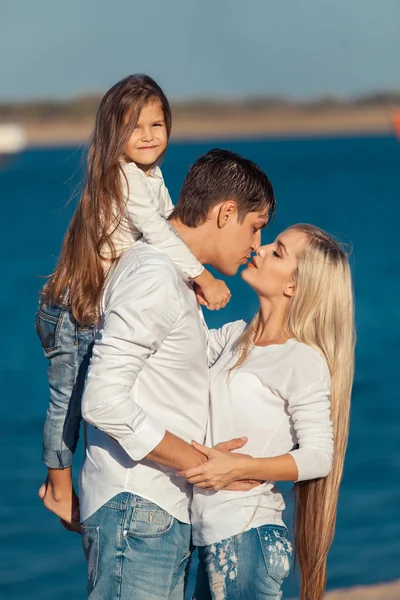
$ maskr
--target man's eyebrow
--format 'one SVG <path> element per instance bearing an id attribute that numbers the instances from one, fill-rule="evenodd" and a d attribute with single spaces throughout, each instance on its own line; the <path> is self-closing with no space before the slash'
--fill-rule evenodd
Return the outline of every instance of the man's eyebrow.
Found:
<path id="1" fill-rule="evenodd" d="M 288 255 L 287 249 L 286 248 L 284 244 L 279 240 L 277 240 L 277 244 L 280 248 L 281 246 L 287 255 Z"/>

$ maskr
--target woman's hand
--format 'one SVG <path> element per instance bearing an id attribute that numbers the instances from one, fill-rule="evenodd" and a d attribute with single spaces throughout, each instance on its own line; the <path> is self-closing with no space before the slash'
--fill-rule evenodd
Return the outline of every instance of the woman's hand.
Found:
<path id="1" fill-rule="evenodd" d="M 242 490 L 251 489 L 262 482 L 258 481 L 248 481 L 246 474 L 247 467 L 253 458 L 248 455 L 224 451 L 216 448 L 210 448 L 193 441 L 192 443 L 195 448 L 207 456 L 208 460 L 203 465 L 182 471 L 178 472 L 177 475 L 185 478 L 191 483 L 202 489 L 208 489 L 216 491 L 226 488 L 229 486 L 231 490 L 240 489 Z M 246 483 L 234 484 L 240 480 L 247 480 Z"/>

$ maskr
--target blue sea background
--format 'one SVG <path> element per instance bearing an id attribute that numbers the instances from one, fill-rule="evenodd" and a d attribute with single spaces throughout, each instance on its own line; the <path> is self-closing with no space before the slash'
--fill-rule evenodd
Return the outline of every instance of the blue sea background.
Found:
<path id="1" fill-rule="evenodd" d="M 400 143 L 393 136 L 313 138 L 246 141 L 171 143 L 163 167 L 164 175 L 173 200 L 178 198 L 180 186 L 189 167 L 198 156 L 212 147 L 229 148 L 257 162 L 267 173 L 274 184 L 278 207 L 275 222 L 262 233 L 265 244 L 287 225 L 298 222 L 309 222 L 325 228 L 353 247 L 351 259 L 355 285 L 358 337 L 350 438 L 339 502 L 336 535 L 328 561 L 328 589 L 393 580 L 400 576 L 400 412 L 399 408 L 400 272 L 399 230 L 400 172 Z M 54 517 L 43 508 L 36 493 L 46 473 L 41 461 L 42 427 L 48 400 L 46 365 L 34 328 L 34 317 L 42 276 L 51 272 L 76 201 L 65 206 L 82 177 L 82 150 L 70 148 L 28 149 L 8 164 L 0 166 L 2 289 L 0 300 L 3 328 L 2 356 L 0 366 L 2 406 L 0 429 L 0 597 L 9 600 L 83 600 L 85 596 L 85 563 L 78 535 L 66 532 Z M 253 315 L 257 307 L 256 296 L 239 278 L 229 280 L 233 300 L 223 312 L 205 314 L 210 326 Z M 296 581 L 289 580 L 285 585 L 284 598 L 296 597 Z M 287 523 L 290 523 L 290 486 L 285 486 L 288 505 Z M 81 447 L 75 460 L 77 475 L 82 457 Z"/>

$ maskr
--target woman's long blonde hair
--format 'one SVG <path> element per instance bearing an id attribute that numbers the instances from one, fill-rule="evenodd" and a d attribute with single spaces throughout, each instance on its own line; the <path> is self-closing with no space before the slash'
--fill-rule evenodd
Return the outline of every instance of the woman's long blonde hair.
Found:
<path id="1" fill-rule="evenodd" d="M 335 450 L 332 470 L 327 477 L 295 483 L 295 513 L 294 532 L 296 561 L 299 565 L 301 579 L 300 600 L 322 600 L 326 585 L 326 569 L 327 555 L 333 539 L 335 528 L 338 496 L 348 438 L 351 391 L 354 373 L 354 349 L 355 341 L 353 292 L 351 274 L 347 254 L 342 245 L 321 229 L 307 224 L 297 224 L 288 229 L 306 233 L 308 239 L 298 256 L 298 263 L 294 276 L 296 292 L 289 302 L 285 324 L 288 335 L 314 348 L 324 356 L 328 364 L 331 377 L 331 416 L 333 424 Z M 235 369 L 245 361 L 260 323 L 259 312 L 237 342 L 241 353 Z"/>

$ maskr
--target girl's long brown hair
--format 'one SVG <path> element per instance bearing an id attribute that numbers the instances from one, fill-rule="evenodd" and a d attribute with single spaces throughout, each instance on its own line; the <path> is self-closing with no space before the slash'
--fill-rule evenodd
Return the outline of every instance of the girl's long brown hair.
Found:
<path id="1" fill-rule="evenodd" d="M 69 298 L 73 314 L 78 323 L 85 324 L 95 323 L 98 319 L 98 307 L 106 275 L 105 260 L 109 261 L 110 265 L 118 258 L 112 239 L 113 234 L 120 224 L 126 202 L 122 193 L 122 173 L 121 162 L 126 144 L 138 120 L 140 112 L 148 102 L 155 99 L 160 102 L 164 113 L 168 137 L 171 129 L 171 111 L 167 98 L 156 82 L 148 76 L 139 74 L 129 76 L 114 85 L 101 100 L 96 117 L 88 153 L 86 179 L 82 195 L 64 239 L 60 257 L 55 270 L 43 288 L 44 299 L 56 303 L 61 301 L 66 288 L 70 289 Z"/>
<path id="2" fill-rule="evenodd" d="M 299 565 L 301 579 L 300 600 L 323 600 L 326 583 L 326 569 L 327 555 L 334 536 L 339 488 L 341 480 L 349 430 L 350 399 L 354 373 L 354 347 L 355 341 L 353 292 L 350 268 L 345 250 L 335 239 L 320 229 L 311 225 L 301 224 L 289 228 L 305 233 L 308 240 L 299 255 L 297 268 L 295 273 L 296 291 L 288 306 L 285 326 L 289 336 L 316 349 L 325 357 L 331 374 L 331 417 L 333 425 L 335 449 L 332 469 L 328 477 L 295 483 L 295 514 L 294 531 L 296 560 Z M 252 346 L 252 339 L 259 329 L 261 317 L 258 313 L 238 341 L 237 345 L 241 352 L 234 369 L 243 364 Z"/>

